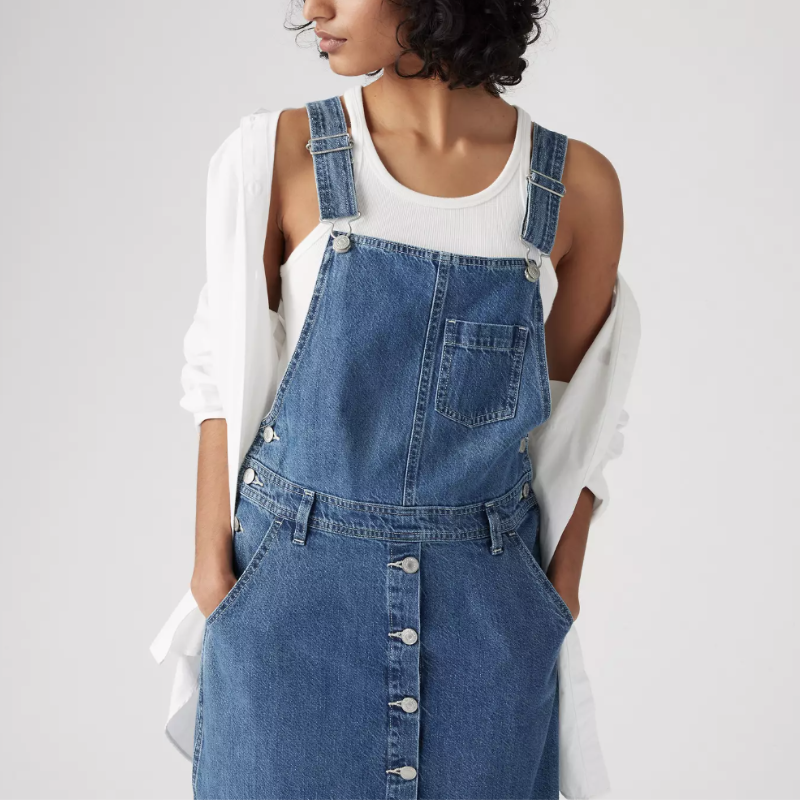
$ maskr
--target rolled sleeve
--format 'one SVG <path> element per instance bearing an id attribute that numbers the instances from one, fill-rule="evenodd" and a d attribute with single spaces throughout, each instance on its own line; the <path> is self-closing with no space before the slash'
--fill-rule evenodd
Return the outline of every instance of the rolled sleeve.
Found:
<path id="1" fill-rule="evenodd" d="M 185 362 L 181 372 L 181 383 L 184 393 L 180 400 L 180 406 L 192 414 L 195 427 L 198 432 L 203 421 L 210 418 L 224 418 L 224 411 L 214 372 L 214 362 L 211 344 L 211 317 L 208 301 L 208 283 L 202 287 L 192 323 L 184 337 L 183 346 Z"/>
<path id="2" fill-rule="evenodd" d="M 609 461 L 619 457 L 623 453 L 624 443 L 624 437 L 622 430 L 628 423 L 630 414 L 622 408 L 616 424 L 616 428 L 611 437 L 607 448 L 602 458 L 591 472 L 585 484 L 593 493 L 595 497 L 593 506 L 592 521 L 596 520 L 600 515 L 606 511 L 610 500 L 610 490 L 604 474 L 605 468 Z"/>

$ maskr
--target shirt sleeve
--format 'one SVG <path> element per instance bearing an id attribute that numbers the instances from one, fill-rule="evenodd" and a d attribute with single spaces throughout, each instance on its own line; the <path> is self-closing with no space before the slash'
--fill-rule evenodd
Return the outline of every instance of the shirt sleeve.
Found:
<path id="1" fill-rule="evenodd" d="M 624 443 L 624 435 L 622 431 L 629 421 L 629 415 L 626 409 L 621 408 L 617 420 L 615 429 L 604 452 L 586 479 L 585 486 L 590 489 L 595 496 L 592 517 L 593 522 L 606 511 L 610 500 L 610 489 L 604 473 L 605 468 L 609 461 L 619 457 L 623 453 Z M 551 412 L 556 408 L 568 386 L 570 382 L 550 380 L 551 404 Z"/>
<path id="2" fill-rule="evenodd" d="M 629 420 L 628 412 L 623 408 L 620 412 L 616 425 L 608 446 L 602 458 L 596 465 L 586 481 L 586 487 L 590 489 L 595 496 L 593 507 L 592 522 L 596 520 L 607 509 L 610 498 L 610 490 L 604 474 L 604 469 L 609 461 L 620 456 L 623 451 L 624 443 L 624 437 L 622 430 L 627 424 Z"/>
<path id="3" fill-rule="evenodd" d="M 220 145 L 210 159 L 207 174 L 206 199 L 206 247 L 207 253 L 206 280 L 200 291 L 195 313 L 183 341 L 183 351 L 185 362 L 181 372 L 183 395 L 180 400 L 180 406 L 192 414 L 195 427 L 198 433 L 203 420 L 213 418 L 225 418 L 224 404 L 216 374 L 216 359 L 214 351 L 215 312 L 211 296 L 211 263 L 219 263 L 222 259 L 211 250 L 210 242 L 220 240 L 227 241 L 224 235 L 231 223 L 228 210 L 234 206 L 231 199 L 237 195 L 240 180 L 237 159 L 241 151 L 238 127 Z M 222 234 L 212 228 L 220 225 Z"/>
<path id="4" fill-rule="evenodd" d="M 208 282 L 201 289 L 196 310 L 191 324 L 184 337 L 183 348 L 185 363 L 181 372 L 181 384 L 184 392 L 179 405 L 192 414 L 195 427 L 198 432 L 203 421 L 212 418 L 224 418 L 224 411 L 214 374 L 214 359 L 211 345 L 212 320 L 208 300 Z"/>

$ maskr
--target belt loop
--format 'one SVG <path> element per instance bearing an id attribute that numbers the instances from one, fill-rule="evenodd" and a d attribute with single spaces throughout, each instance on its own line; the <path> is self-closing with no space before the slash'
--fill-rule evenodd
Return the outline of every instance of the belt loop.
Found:
<path id="1" fill-rule="evenodd" d="M 486 503 L 485 508 L 489 520 L 491 535 L 491 550 L 493 556 L 503 552 L 502 533 L 500 527 L 500 517 L 493 503 Z"/>
<path id="2" fill-rule="evenodd" d="M 307 526 L 307 522 L 315 495 L 314 491 L 306 488 L 302 499 L 298 508 L 295 520 L 295 531 L 293 539 L 294 544 L 306 545 Z"/>

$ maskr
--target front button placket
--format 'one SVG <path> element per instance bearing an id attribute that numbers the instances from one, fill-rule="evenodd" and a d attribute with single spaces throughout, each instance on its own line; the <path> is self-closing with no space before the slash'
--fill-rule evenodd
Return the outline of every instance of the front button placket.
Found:
<path id="1" fill-rule="evenodd" d="M 387 755 L 387 800 L 416 800 L 418 783 L 417 779 L 420 731 L 420 647 L 424 633 L 420 628 L 421 569 L 421 542 L 387 544 L 388 555 L 386 571 L 387 589 L 387 634 L 389 638 L 388 655 L 388 703 L 391 720 L 388 730 Z"/>

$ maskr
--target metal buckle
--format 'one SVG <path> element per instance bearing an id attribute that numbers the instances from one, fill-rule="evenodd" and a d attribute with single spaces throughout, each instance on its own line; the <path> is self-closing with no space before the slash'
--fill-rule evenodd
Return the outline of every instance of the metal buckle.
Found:
<path id="1" fill-rule="evenodd" d="M 539 279 L 540 275 L 543 258 L 543 254 L 540 250 L 538 263 L 529 259 L 530 249 L 530 244 L 520 234 L 520 239 L 526 245 L 525 260 L 527 265 L 525 269 L 525 276 L 529 281 L 534 282 Z"/>
<path id="2" fill-rule="evenodd" d="M 349 150 L 353 149 L 353 144 L 349 133 L 342 133 L 310 138 L 305 146 L 308 151 L 313 155 L 317 155 L 325 153 L 334 152 L 344 150 Z M 311 149 L 313 141 L 317 141 L 329 138 L 337 138 L 343 136 L 347 137 L 348 145 L 341 147 L 315 151 Z"/>
<path id="3" fill-rule="evenodd" d="M 346 218 L 336 218 L 331 221 L 330 235 L 334 234 L 334 226 L 339 219 L 346 219 L 348 229 L 347 233 L 340 233 L 334 237 L 332 245 L 334 250 L 338 253 L 343 253 L 348 251 L 351 246 L 350 234 L 352 233 L 351 226 L 351 221 L 357 219 L 361 216 L 360 210 L 357 214 Z M 321 218 L 320 221 L 326 221 Z"/>
<path id="4" fill-rule="evenodd" d="M 554 190 L 542 185 L 535 180 L 534 173 L 554 182 L 560 184 L 561 182 L 545 174 L 533 169 L 528 173 L 526 181 L 536 187 L 552 193 L 553 194 L 561 198 L 565 197 L 566 190 L 562 193 Z"/>

